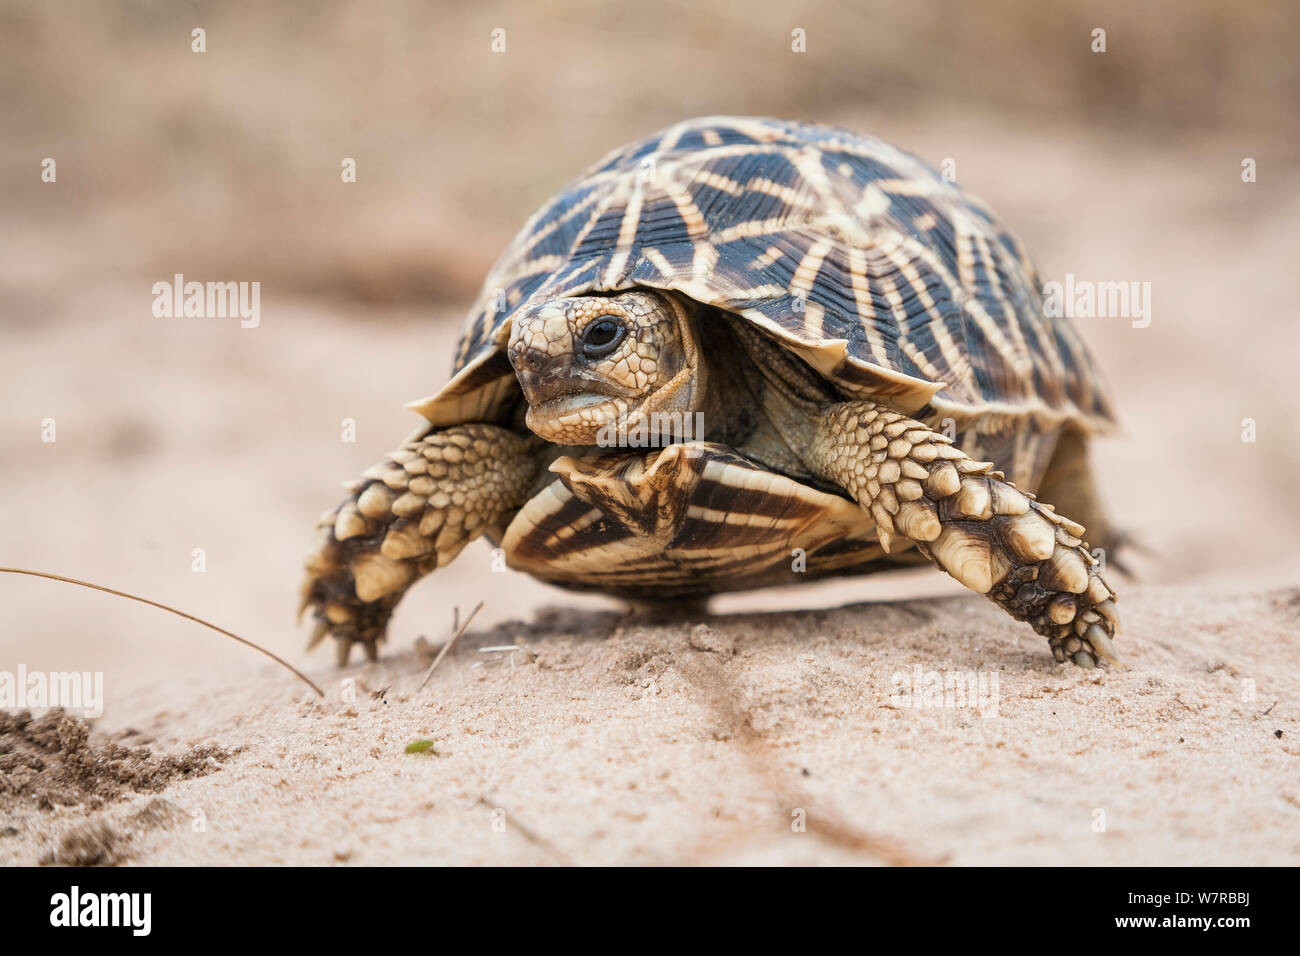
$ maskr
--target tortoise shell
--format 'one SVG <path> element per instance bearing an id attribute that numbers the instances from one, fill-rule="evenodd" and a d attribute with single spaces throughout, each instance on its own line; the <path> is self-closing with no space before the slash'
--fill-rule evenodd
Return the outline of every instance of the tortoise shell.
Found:
<path id="1" fill-rule="evenodd" d="M 1115 419 L 1097 366 L 1068 320 L 1043 314 L 1040 279 L 1020 242 L 979 202 L 912 155 L 872 137 L 818 125 L 756 118 L 712 117 L 687 121 L 609 154 L 535 213 L 493 267 L 463 331 L 450 384 L 436 396 L 410 405 L 437 425 L 492 417 L 514 385 L 502 353 L 515 311 L 545 299 L 642 287 L 671 290 L 744 317 L 801 357 L 848 397 L 885 401 L 904 413 L 952 416 L 961 423 L 992 416 L 1009 428 L 1026 418 L 1045 430 L 1069 422 L 1089 431 L 1103 430 Z"/>

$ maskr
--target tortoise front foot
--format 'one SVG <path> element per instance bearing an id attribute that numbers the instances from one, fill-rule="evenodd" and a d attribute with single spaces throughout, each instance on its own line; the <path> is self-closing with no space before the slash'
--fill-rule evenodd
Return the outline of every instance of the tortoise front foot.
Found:
<path id="1" fill-rule="evenodd" d="M 310 609 L 316 622 L 309 649 L 331 635 L 337 641 L 339 667 L 346 664 L 353 644 L 363 644 L 369 660 L 375 660 L 391 614 L 408 588 L 420 577 L 450 562 L 469 542 L 491 528 L 523 503 L 540 465 L 536 440 L 494 425 L 473 424 L 446 428 L 405 444 L 347 486 L 351 496 L 319 520 L 316 545 L 306 562 L 307 575 L 302 586 L 302 612 Z"/>
<path id="2" fill-rule="evenodd" d="M 1091 669 L 1099 659 L 1122 667 L 1111 642 L 1119 627 L 1114 594 L 1098 573 L 1097 562 L 1082 540 L 1086 529 L 1014 487 L 990 462 L 975 462 L 951 444 L 951 439 L 910 418 L 869 402 L 851 402 L 830 406 L 821 421 L 810 454 L 810 463 L 821 475 L 844 486 L 873 517 L 882 547 L 891 552 L 902 538 L 915 544 L 920 552 L 968 588 L 987 596 L 1018 620 L 1024 620 L 1048 638 L 1055 659 Z"/>

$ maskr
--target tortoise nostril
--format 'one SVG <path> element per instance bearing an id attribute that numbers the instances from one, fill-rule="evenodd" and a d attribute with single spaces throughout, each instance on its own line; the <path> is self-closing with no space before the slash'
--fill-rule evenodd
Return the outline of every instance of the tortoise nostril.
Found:
<path id="1" fill-rule="evenodd" d="M 511 360 L 517 371 L 536 373 L 540 372 L 551 361 L 548 353 L 539 350 L 528 348 L 521 348 L 511 353 Z"/>

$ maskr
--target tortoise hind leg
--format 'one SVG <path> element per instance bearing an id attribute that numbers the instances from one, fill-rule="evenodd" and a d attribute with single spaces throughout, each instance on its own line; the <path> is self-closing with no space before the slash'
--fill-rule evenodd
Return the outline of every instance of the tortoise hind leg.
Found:
<path id="1" fill-rule="evenodd" d="M 526 500 L 528 490 L 541 466 L 537 440 L 490 424 L 471 424 L 446 428 L 410 441 L 365 472 L 361 480 L 349 484 L 350 497 L 320 519 L 316 546 L 306 563 L 307 576 L 302 586 L 303 610 L 311 608 L 317 623 L 309 647 L 332 635 L 338 640 L 338 662 L 343 667 L 353 644 L 362 643 L 370 660 L 375 660 L 392 611 L 407 589 L 420 577 L 450 562 L 468 542 L 494 527 Z"/>
<path id="2" fill-rule="evenodd" d="M 1015 488 L 991 463 L 974 461 L 929 427 L 883 406 L 861 401 L 833 404 L 822 411 L 807 453 L 810 469 L 845 488 L 874 519 L 882 546 L 889 552 L 901 538 L 915 543 L 919 551 L 967 587 L 988 597 L 1017 619 L 1029 622 L 1037 632 L 1047 637 L 1058 662 L 1069 658 L 1079 666 L 1092 667 L 1098 658 L 1118 664 L 1111 640 L 1119 627 L 1114 595 L 1094 568 L 1095 560 L 1081 540 L 1084 528 Z"/>

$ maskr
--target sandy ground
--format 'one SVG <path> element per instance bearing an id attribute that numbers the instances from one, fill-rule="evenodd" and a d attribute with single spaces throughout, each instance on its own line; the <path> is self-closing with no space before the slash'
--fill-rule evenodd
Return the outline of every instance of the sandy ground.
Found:
<path id="1" fill-rule="evenodd" d="M 119 741 L 175 753 L 216 746 L 205 776 L 183 775 L 156 795 L 150 780 L 97 810 L 82 802 L 41 811 L 32 800 L 0 799 L 8 826 L 0 843 L 3 862 L 110 862 L 140 864 L 669 864 L 692 863 L 1015 864 L 1296 863 L 1300 858 L 1300 721 L 1295 720 L 1300 652 L 1291 638 L 1300 590 L 1253 596 L 1210 595 L 1186 589 L 1154 588 L 1128 593 L 1130 629 L 1145 636 L 1126 649 L 1130 670 L 1100 674 L 1056 667 L 1039 640 L 977 598 L 885 603 L 806 613 L 718 617 L 706 623 L 654 626 L 623 622 L 615 615 L 559 612 L 477 633 L 450 652 L 421 691 L 426 659 L 407 651 L 342 673 L 315 668 L 330 697 L 320 701 L 285 676 L 254 667 L 241 685 L 194 679 L 185 713 L 170 710 L 175 682 L 140 690 L 141 719 Z M 924 682 L 962 673 L 980 676 L 976 695 L 919 694 Z M 433 742 L 425 752 L 404 752 L 419 739 Z"/>

